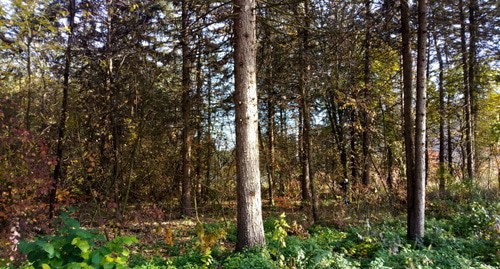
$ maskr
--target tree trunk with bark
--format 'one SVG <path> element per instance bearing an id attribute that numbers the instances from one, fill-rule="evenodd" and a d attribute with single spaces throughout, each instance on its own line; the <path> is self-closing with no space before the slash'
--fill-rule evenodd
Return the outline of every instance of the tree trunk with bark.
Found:
<path id="1" fill-rule="evenodd" d="M 409 235 L 412 240 L 421 243 L 424 235 L 425 211 L 425 194 L 426 158 L 426 97 L 426 75 L 427 59 L 426 55 L 427 45 L 427 0 L 418 0 L 418 21 L 417 44 L 417 62 L 416 95 L 416 109 L 415 132 L 415 170 L 413 186 L 413 205 L 409 228 Z"/>
<path id="2" fill-rule="evenodd" d="M 442 196 L 445 192 L 446 184 L 446 174 L 445 151 L 445 120 L 446 116 L 445 103 L 444 75 L 444 64 L 442 54 L 438 44 L 438 40 L 436 32 L 434 32 L 434 43 L 438 62 L 439 68 L 438 81 L 439 103 L 439 169 L 438 173 L 439 187 L 439 191 Z"/>
<path id="3" fill-rule="evenodd" d="M 262 215 L 261 188 L 260 183 L 258 129 L 258 116 L 256 78 L 256 0 L 234 0 L 234 35 L 235 41 L 234 56 L 235 88 L 236 122 L 237 195 L 237 238 L 236 249 L 240 251 L 249 247 L 263 246 L 265 242 Z"/>
<path id="4" fill-rule="evenodd" d="M 465 158 L 467 178 L 468 180 L 472 180 L 474 176 L 474 163 L 473 140 L 472 111 L 472 99 L 471 92 L 472 92 L 470 80 L 472 79 L 470 76 L 470 61 L 471 57 L 468 55 L 472 52 L 467 52 L 466 35 L 466 26 L 464 6 L 463 0 L 459 0 L 459 14 L 461 26 L 460 30 L 461 42 L 461 53 L 463 76 L 464 99 L 465 127 Z"/>
<path id="5" fill-rule="evenodd" d="M 189 45 L 189 0 L 182 0 L 181 28 L 182 72 L 182 106 L 181 110 L 183 126 L 182 135 L 182 168 L 181 191 L 181 215 L 188 217 L 192 216 L 192 181 L 191 177 L 192 171 L 192 164 L 191 160 L 193 140 L 193 132 L 191 126 L 191 105 L 191 71 L 192 67 L 191 60 L 191 51 Z"/>
<path id="6" fill-rule="evenodd" d="M 469 3 L 469 58 L 468 66 L 469 88 L 468 86 L 469 93 L 470 111 L 469 122 L 465 125 L 470 127 L 468 129 L 469 134 L 469 140 L 467 144 L 468 160 L 467 172 L 470 180 L 474 180 L 476 173 L 476 158 L 475 135 L 477 119 L 477 108 L 476 95 L 477 87 L 476 76 L 477 56 L 476 58 L 477 50 L 477 36 L 478 28 L 476 16 L 477 10 L 478 9 L 477 0 L 470 0 Z"/>
<path id="7" fill-rule="evenodd" d="M 414 139 L 413 124 L 414 124 L 412 108 L 413 95 L 412 84 L 413 74 L 412 67 L 411 44 L 410 17 L 408 1 L 404 0 L 400 0 L 401 16 L 402 48 L 403 89 L 404 99 L 403 105 L 404 127 L 403 125 L 404 139 L 405 156 L 407 187 L 407 223 L 408 227 L 407 232 L 407 236 L 410 237 L 410 233 L 413 229 L 413 225 L 412 221 L 413 217 L 413 209 L 414 205 L 413 198 L 414 166 Z"/>

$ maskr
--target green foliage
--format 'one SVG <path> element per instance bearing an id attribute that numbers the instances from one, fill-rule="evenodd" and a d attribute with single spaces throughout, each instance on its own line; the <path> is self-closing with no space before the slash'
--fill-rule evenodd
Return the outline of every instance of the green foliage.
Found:
<path id="1" fill-rule="evenodd" d="M 117 268 L 126 268 L 127 263 L 130 252 L 127 246 L 139 241 L 134 237 L 117 237 L 110 241 L 105 241 L 103 236 L 92 230 L 83 229 L 78 221 L 64 214 L 60 218 L 61 226 L 55 235 L 49 235 L 36 238 L 32 242 L 22 241 L 19 246 L 21 252 L 27 255 L 28 260 L 34 268 L 102 268 L 106 269 Z"/>
<path id="2" fill-rule="evenodd" d="M 454 234 L 464 236 L 483 236 L 486 231 L 488 227 L 492 226 L 495 221 L 495 219 L 492 215 L 489 209 L 485 207 L 477 202 L 471 202 L 473 203 L 464 206 L 464 210 L 458 213 L 453 219 L 453 230 Z"/>
<path id="3" fill-rule="evenodd" d="M 251 269 L 256 268 L 269 269 L 273 269 L 278 268 L 275 262 L 271 258 L 270 253 L 264 249 L 254 249 L 248 250 L 243 252 L 232 255 L 225 260 L 222 267 L 229 269 Z"/>
<path id="4" fill-rule="evenodd" d="M 130 252 L 126 246 L 137 241 L 129 237 L 121 237 L 107 242 L 98 234 L 93 231 L 82 229 L 77 221 L 66 216 L 61 217 L 62 226 L 55 236 L 42 237 L 30 243 L 23 242 L 21 248 L 32 264 L 31 268 L 138 268 L 165 269 L 252 268 L 340 269 L 361 268 L 379 269 L 400 268 L 498 268 L 500 261 L 497 251 L 498 247 L 497 236 L 494 223 L 498 218 L 498 204 L 481 198 L 475 198 L 470 203 L 453 205 L 445 201 L 433 203 L 431 207 L 442 207 L 441 203 L 449 206 L 450 212 L 433 215 L 432 211 L 426 222 L 426 233 L 423 246 L 416 246 L 406 239 L 406 225 L 404 219 L 390 219 L 369 225 L 353 226 L 343 230 L 320 226 L 309 227 L 309 234 L 300 236 L 289 235 L 293 229 L 287 222 L 284 214 L 265 220 L 267 245 L 263 248 L 256 248 L 234 253 L 231 248 L 222 247 L 234 231 L 234 226 L 229 226 L 223 223 L 199 224 L 192 232 L 193 238 L 186 242 L 177 242 L 175 252 L 165 248 L 165 256 L 150 258 L 146 258 L 139 253 L 129 258 Z M 164 248 L 164 245 L 156 245 L 156 248 Z"/>

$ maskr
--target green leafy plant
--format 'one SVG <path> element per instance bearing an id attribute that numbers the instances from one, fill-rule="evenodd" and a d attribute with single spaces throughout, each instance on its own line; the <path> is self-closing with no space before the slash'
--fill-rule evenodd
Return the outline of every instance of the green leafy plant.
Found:
<path id="1" fill-rule="evenodd" d="M 83 229 L 78 221 L 64 214 L 59 219 L 62 225 L 57 231 L 55 235 L 49 235 L 36 238 L 32 242 L 22 241 L 19 246 L 21 252 L 25 254 L 28 260 L 34 268 L 102 268 L 106 269 L 117 268 L 125 268 L 131 251 L 126 247 L 139 241 L 134 237 L 118 237 L 110 241 L 105 241 L 104 237 L 95 231 Z"/>

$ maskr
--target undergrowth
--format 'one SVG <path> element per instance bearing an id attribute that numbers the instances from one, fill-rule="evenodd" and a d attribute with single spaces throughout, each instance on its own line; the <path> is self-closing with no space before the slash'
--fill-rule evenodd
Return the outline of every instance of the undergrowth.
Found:
<path id="1" fill-rule="evenodd" d="M 180 268 L 305 268 L 318 269 L 337 268 L 341 269 L 356 268 L 499 268 L 500 264 L 499 240 L 500 218 L 500 203 L 482 196 L 472 195 L 468 197 L 450 197 L 429 203 L 424 242 L 423 245 L 415 245 L 406 239 L 405 221 L 403 217 L 389 219 L 379 222 L 347 227 L 343 229 L 323 226 L 311 226 L 307 230 L 284 215 L 265 219 L 266 247 L 246 250 L 242 252 L 233 252 L 236 235 L 235 225 L 227 222 L 199 224 L 190 232 L 188 240 L 176 238 L 171 231 L 167 239 L 154 245 L 140 245 L 134 237 L 118 237 L 108 241 L 96 231 L 83 229 L 77 221 L 66 216 L 60 218 L 60 228 L 55 235 L 39 237 L 29 242 L 22 242 L 19 247 L 28 260 L 18 268 L 161 268 L 169 269 Z M 151 249 L 155 249 L 154 255 L 147 255 Z"/>

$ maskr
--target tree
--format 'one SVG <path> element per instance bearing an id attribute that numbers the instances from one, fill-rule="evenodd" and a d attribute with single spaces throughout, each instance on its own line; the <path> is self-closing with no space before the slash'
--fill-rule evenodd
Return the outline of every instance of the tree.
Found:
<path id="1" fill-rule="evenodd" d="M 311 83 L 311 68 L 310 57 L 311 51 L 310 38 L 311 18 L 310 5 L 309 0 L 304 0 L 297 8 L 296 12 L 302 22 L 298 32 L 298 38 L 300 38 L 298 55 L 299 63 L 299 75 L 298 88 L 299 92 L 300 126 L 300 143 L 301 177 L 301 181 L 302 201 L 306 203 L 311 202 L 313 217 L 315 221 L 317 218 L 317 208 L 315 196 L 315 188 L 311 168 L 311 137 L 310 133 L 311 129 L 311 111 L 310 103 L 311 95 L 310 91 Z"/>
<path id="2" fill-rule="evenodd" d="M 467 176 L 470 181 L 474 176 L 474 157 L 473 146 L 472 105 L 472 94 L 471 85 L 470 81 L 474 78 L 469 77 L 473 68 L 470 67 L 472 57 L 468 56 L 471 52 L 467 50 L 465 13 L 464 8 L 464 0 L 459 0 L 460 30 L 461 57 L 462 63 L 463 79 L 465 119 L 465 159 Z"/>
<path id="3" fill-rule="evenodd" d="M 236 250 L 242 250 L 248 247 L 261 246 L 265 244 L 262 215 L 262 210 L 259 161 L 257 94 L 256 83 L 256 4 L 255 0 L 234 0 L 234 61 L 236 120 L 236 149 L 237 181 L 237 241 Z"/>
<path id="4" fill-rule="evenodd" d="M 189 27 L 190 23 L 189 18 L 189 0 L 183 0 L 181 5 L 182 5 L 181 25 L 182 67 L 182 122 L 183 126 L 182 135 L 182 168 L 181 191 L 181 214 L 184 216 L 191 216 L 192 214 L 191 179 L 192 169 L 191 158 L 192 152 L 193 134 L 191 126 L 192 122 L 191 121 L 191 90 L 191 51 L 189 45 Z"/>
<path id="5" fill-rule="evenodd" d="M 362 119 L 363 129 L 361 134 L 362 142 L 362 183 L 365 185 L 369 185 L 371 180 L 370 177 L 370 137 L 371 135 L 369 130 L 371 125 L 370 122 L 369 107 L 370 84 L 371 76 L 370 72 L 371 66 L 370 60 L 371 61 L 370 49 L 371 43 L 371 33 L 370 33 L 372 25 L 371 25 L 369 20 L 371 15 L 371 0 L 365 0 L 365 27 L 364 54 L 364 73 L 363 77 L 364 87 L 364 101 L 365 103 L 362 112 Z"/>
<path id="6" fill-rule="evenodd" d="M 405 160 L 406 168 L 407 192 L 407 221 L 408 225 L 407 236 L 411 238 L 411 232 L 414 228 L 410 228 L 413 218 L 413 209 L 414 205 L 413 198 L 414 166 L 414 138 L 413 127 L 412 98 L 413 94 L 412 85 L 413 75 L 412 68 L 411 45 L 410 16 L 408 0 L 400 0 L 401 16 L 402 49 L 403 88 L 404 102 L 403 110 L 404 120 L 404 127 L 403 125 L 404 135 Z"/>
<path id="7" fill-rule="evenodd" d="M 469 86 L 465 88 L 469 93 L 465 93 L 465 97 L 469 99 L 466 103 L 468 113 L 470 109 L 470 114 L 467 120 L 466 116 L 466 130 L 468 138 L 466 142 L 467 164 L 467 173 L 469 180 L 473 180 L 475 176 L 476 165 L 475 154 L 476 156 L 475 147 L 475 127 L 477 120 L 477 107 L 476 103 L 477 79 L 476 73 L 477 65 L 477 61 L 476 57 L 478 28 L 476 14 L 478 7 L 477 0 L 469 0 L 469 35 L 468 68 Z"/>
<path id="8" fill-rule="evenodd" d="M 427 62 L 427 0 L 418 0 L 418 21 L 417 44 L 417 51 L 416 102 L 415 137 L 415 165 L 414 176 L 412 184 L 412 207 L 408 213 L 410 217 L 408 225 L 408 232 L 410 239 L 420 243 L 423 239 L 424 233 L 425 211 L 426 153 L 426 86 L 427 80 L 426 76 Z"/>
<path id="9" fill-rule="evenodd" d="M 75 0 L 70 0 L 67 7 L 68 13 L 68 30 L 69 28 L 67 43 L 66 45 L 63 76 L 63 88 L 59 122 L 56 149 L 56 164 L 54 169 L 52 187 L 49 194 L 49 219 L 53 218 L 54 214 L 56 199 L 58 185 L 62 177 L 63 165 L 63 145 L 65 137 L 67 116 L 68 112 L 68 104 L 70 84 L 69 81 L 72 55 L 73 39 L 74 35 L 76 7 Z"/>
<path id="10" fill-rule="evenodd" d="M 445 107 L 445 99 L 444 76 L 444 63 L 441 50 L 439 47 L 436 32 L 434 32 L 434 42 L 439 68 L 438 80 L 439 102 L 439 169 L 438 173 L 439 183 L 439 190 L 441 194 L 444 194 L 446 186 L 446 179 L 445 146 L 445 134 L 444 130 L 446 114 Z"/>

